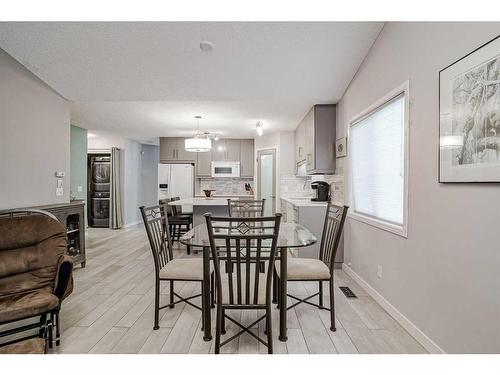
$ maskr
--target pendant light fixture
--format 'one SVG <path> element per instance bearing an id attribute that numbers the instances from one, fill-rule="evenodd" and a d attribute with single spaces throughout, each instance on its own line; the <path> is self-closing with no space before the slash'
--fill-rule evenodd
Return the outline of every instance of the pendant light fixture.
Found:
<path id="1" fill-rule="evenodd" d="M 212 141 L 204 134 L 200 132 L 199 127 L 199 122 L 202 117 L 200 116 L 194 116 L 197 120 L 197 133 L 191 138 L 185 140 L 185 150 L 189 152 L 209 152 L 212 147 Z"/>

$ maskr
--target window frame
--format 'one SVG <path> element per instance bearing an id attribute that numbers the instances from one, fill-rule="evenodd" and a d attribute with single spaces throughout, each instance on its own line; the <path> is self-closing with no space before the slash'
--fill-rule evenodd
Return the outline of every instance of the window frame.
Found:
<path id="1" fill-rule="evenodd" d="M 409 154 L 410 108 L 410 102 L 409 81 L 405 81 L 404 83 L 389 92 L 354 117 L 349 121 L 347 130 L 349 143 L 349 150 L 351 150 L 351 141 L 350 132 L 352 127 L 384 106 L 401 94 L 404 94 L 404 121 L 403 125 L 404 137 L 404 159 L 403 163 L 404 171 L 403 194 L 403 223 L 401 226 L 390 222 L 367 215 L 362 214 L 354 211 L 352 171 L 351 157 L 350 152 L 348 158 L 349 188 L 348 193 L 349 199 L 349 203 L 353 210 L 349 210 L 348 217 L 355 220 L 369 225 L 395 234 L 408 239 L 408 198 L 409 166 Z"/>

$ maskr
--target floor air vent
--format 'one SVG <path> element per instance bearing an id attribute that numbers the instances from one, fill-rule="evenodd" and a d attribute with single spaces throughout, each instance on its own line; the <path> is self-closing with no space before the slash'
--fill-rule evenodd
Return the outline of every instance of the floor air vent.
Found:
<path id="1" fill-rule="evenodd" d="M 348 298 L 357 298 L 357 297 L 352 291 L 349 287 L 342 286 L 338 288 L 344 293 L 344 295 Z"/>

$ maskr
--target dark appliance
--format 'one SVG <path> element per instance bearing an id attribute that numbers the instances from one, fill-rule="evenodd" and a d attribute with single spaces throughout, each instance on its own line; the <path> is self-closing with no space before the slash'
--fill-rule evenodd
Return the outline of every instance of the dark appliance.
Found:
<path id="1" fill-rule="evenodd" d="M 88 212 L 89 226 L 94 227 L 109 227 L 110 211 L 110 185 L 111 163 L 110 155 L 88 155 L 89 165 L 89 208 Z"/>
<path id="2" fill-rule="evenodd" d="M 315 181 L 311 183 L 311 187 L 313 190 L 313 198 L 311 198 L 311 201 L 328 201 L 330 198 L 330 185 L 327 183 L 323 181 Z"/>

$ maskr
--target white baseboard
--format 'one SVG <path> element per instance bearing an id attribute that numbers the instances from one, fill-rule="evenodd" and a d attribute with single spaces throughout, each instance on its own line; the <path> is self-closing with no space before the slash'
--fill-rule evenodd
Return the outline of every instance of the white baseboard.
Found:
<path id="1" fill-rule="evenodd" d="M 446 352 L 424 333 L 413 323 L 370 285 L 356 273 L 355 273 L 353 269 L 345 264 L 343 264 L 342 269 L 364 289 L 377 303 L 383 307 L 386 312 L 390 315 L 404 328 L 429 352 L 435 354 L 445 354 Z"/>
<path id="2" fill-rule="evenodd" d="M 124 228 L 126 228 L 134 226 L 139 224 L 143 221 L 140 220 L 138 221 L 137 221 L 125 224 L 123 227 Z"/>

